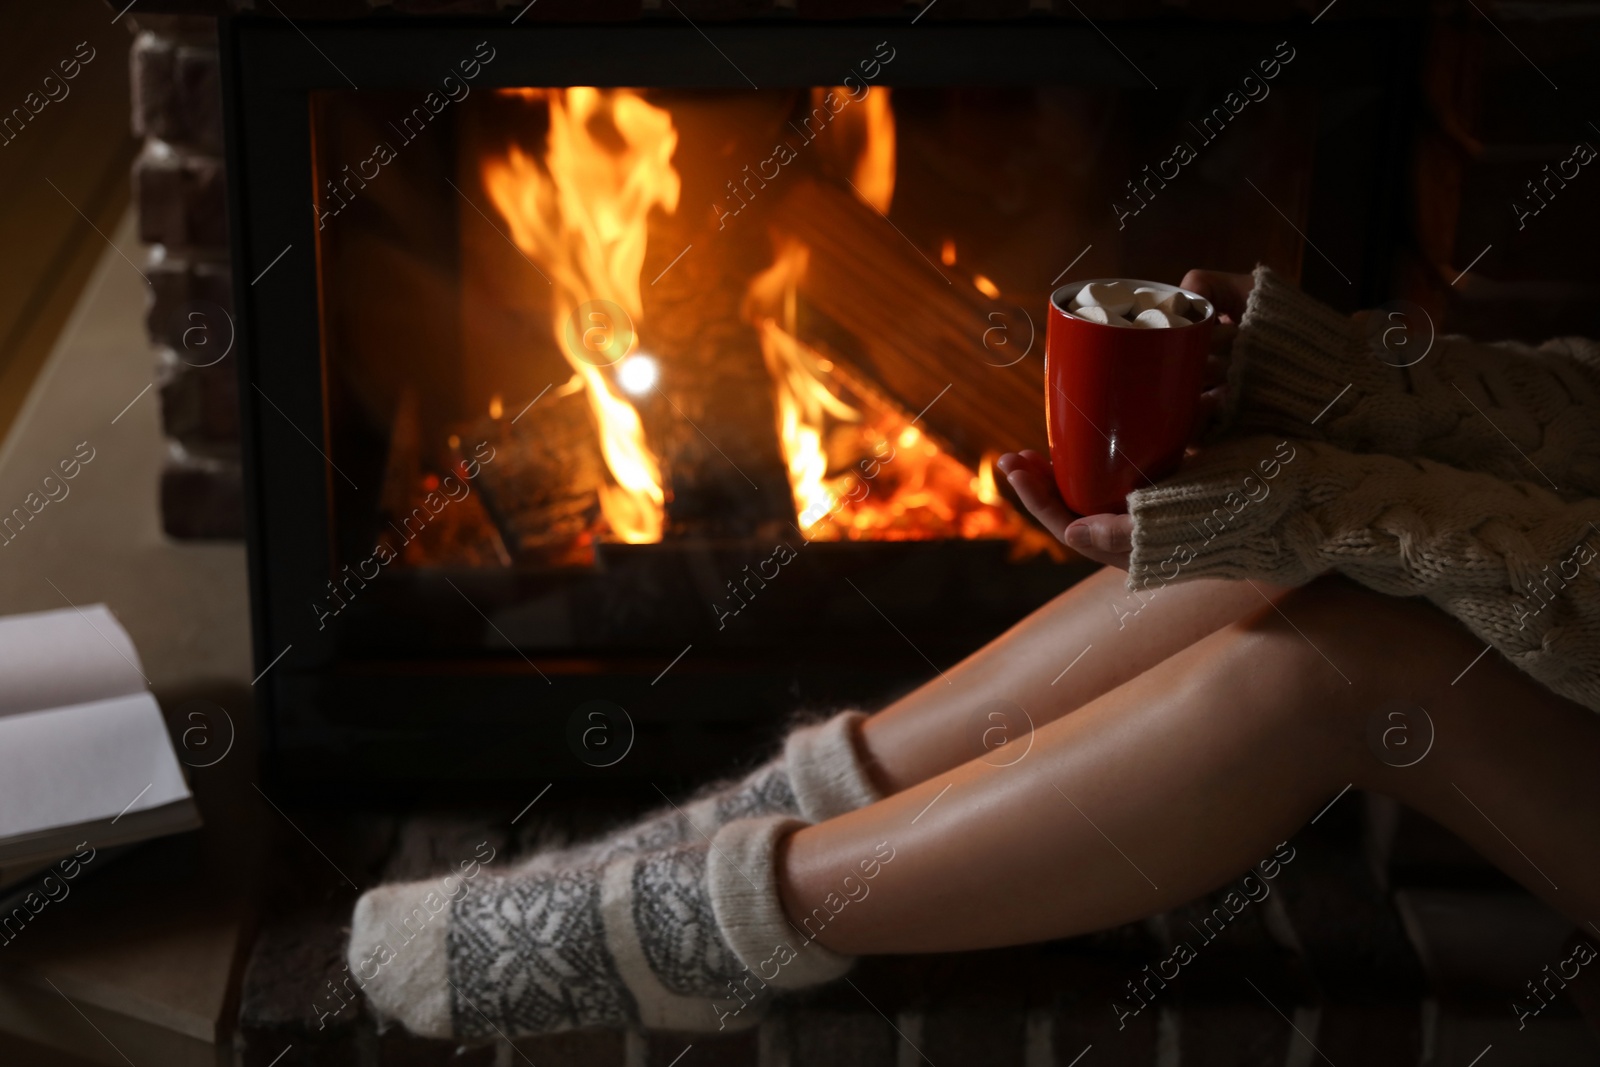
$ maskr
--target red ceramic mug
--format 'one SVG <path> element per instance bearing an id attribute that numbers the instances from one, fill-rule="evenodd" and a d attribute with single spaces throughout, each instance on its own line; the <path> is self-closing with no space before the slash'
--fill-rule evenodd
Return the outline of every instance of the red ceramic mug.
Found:
<path id="1" fill-rule="evenodd" d="M 1173 472 L 1181 459 L 1195 423 L 1215 315 L 1211 302 L 1178 286 L 1127 279 L 1093 279 L 1066 284 L 1051 293 L 1046 349 L 1047 427 L 1054 476 L 1063 499 L 1075 514 L 1124 513 L 1127 494 Z M 1156 329 L 1100 324 L 1073 316 L 1069 305 L 1086 284 L 1117 282 L 1167 293 L 1181 292 L 1204 314 L 1190 325 Z"/>

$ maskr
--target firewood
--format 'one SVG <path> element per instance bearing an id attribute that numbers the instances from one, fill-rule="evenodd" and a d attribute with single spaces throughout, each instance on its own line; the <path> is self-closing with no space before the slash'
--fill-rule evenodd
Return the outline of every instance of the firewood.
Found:
<path id="1" fill-rule="evenodd" d="M 856 376 L 873 382 L 905 411 L 925 411 L 919 425 L 956 458 L 975 468 L 986 451 L 1047 450 L 1043 380 L 1044 316 L 1033 316 L 1037 334 L 1028 355 L 1008 367 L 1027 347 L 1026 328 L 1011 305 L 986 297 L 962 279 L 947 274 L 874 209 L 846 190 L 799 176 L 774 213 L 772 227 L 776 239 L 796 238 L 810 247 L 810 266 L 798 289 L 804 311 L 824 317 L 858 341 L 856 352 L 836 351 Z M 995 332 L 997 325 L 1012 335 L 999 345 Z"/>
<path id="2" fill-rule="evenodd" d="M 579 390 L 564 394 L 553 391 L 517 420 L 482 417 L 458 433 L 461 442 L 485 442 L 494 448 L 493 458 L 480 466 L 478 481 L 486 508 L 508 548 L 516 555 L 531 556 L 545 562 L 574 561 L 588 545 L 599 514 L 599 489 L 604 477 L 604 464 L 585 392 Z"/>

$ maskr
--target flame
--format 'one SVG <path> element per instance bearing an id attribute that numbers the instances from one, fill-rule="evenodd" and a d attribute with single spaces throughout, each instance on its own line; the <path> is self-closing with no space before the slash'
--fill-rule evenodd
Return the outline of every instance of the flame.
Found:
<path id="1" fill-rule="evenodd" d="M 1000 288 L 983 274 L 975 274 L 972 279 L 975 287 L 986 296 L 997 300 L 1001 294 Z"/>
<path id="2" fill-rule="evenodd" d="M 880 212 L 887 215 L 892 201 L 896 175 L 896 135 L 889 88 L 882 86 L 871 87 L 858 100 L 846 86 L 814 87 L 811 92 L 812 115 L 833 112 L 824 105 L 828 97 L 848 101 L 836 114 L 828 131 L 832 143 L 846 154 L 854 149 L 855 157 L 851 164 L 849 178 L 857 195 Z"/>
<path id="3" fill-rule="evenodd" d="M 847 422 L 860 422 L 861 413 L 838 399 L 822 380 L 818 354 L 769 318 L 760 324 L 761 348 L 775 385 L 779 440 L 786 460 L 797 515 L 806 526 L 835 511 L 839 496 L 837 488 L 827 477 L 829 462 L 823 443 L 824 412 Z"/>
<path id="4" fill-rule="evenodd" d="M 952 239 L 947 237 L 943 241 L 941 246 L 940 257 L 941 262 L 946 266 L 953 266 L 957 260 L 957 252 L 955 243 Z"/>
<path id="5" fill-rule="evenodd" d="M 497 420 L 503 416 L 503 402 L 502 398 L 499 394 L 495 394 L 490 400 L 488 406 L 488 413 L 490 418 Z"/>
<path id="6" fill-rule="evenodd" d="M 797 515 L 806 523 L 809 517 L 829 514 L 834 509 L 835 493 L 827 481 L 828 459 L 823 444 L 824 417 L 829 414 L 847 423 L 861 420 L 860 412 L 837 398 L 822 379 L 833 368 L 831 363 L 795 337 L 797 286 L 809 263 L 809 249 L 797 240 L 780 243 L 772 265 L 755 276 L 748 286 L 744 307 L 745 316 L 757 322 L 763 358 L 774 381 L 778 436 L 788 470 Z M 763 311 L 775 309 L 782 315 L 783 325 Z"/>
<path id="7" fill-rule="evenodd" d="M 999 504 L 1002 499 L 995 482 L 995 462 L 997 457 L 995 453 L 989 452 L 982 457 L 977 475 L 972 481 L 972 490 L 979 500 L 987 504 Z"/>
<path id="8" fill-rule="evenodd" d="M 880 86 L 869 91 L 859 104 L 866 128 L 866 148 L 857 160 L 852 180 L 860 195 L 881 212 L 887 215 L 893 195 L 896 175 L 896 136 L 889 89 Z"/>
<path id="9" fill-rule="evenodd" d="M 507 93 L 549 107 L 549 130 L 543 160 L 536 160 L 514 145 L 503 158 L 488 158 L 482 165 L 483 182 L 493 203 L 506 220 L 515 245 L 538 263 L 553 285 L 552 324 L 557 343 L 586 390 L 599 434 L 602 452 L 615 484 L 600 488 L 601 510 L 614 536 L 627 543 L 650 543 L 662 540 L 665 496 L 658 461 L 647 445 L 637 410 L 616 392 L 603 368 L 614 365 L 636 348 L 643 311 L 640 279 L 647 246 L 649 210 L 677 211 L 681 180 L 670 162 L 678 140 L 669 112 L 651 105 L 631 90 L 576 87 L 568 89 L 517 89 Z M 569 321 L 581 304 L 604 300 L 619 307 L 630 322 L 588 321 L 576 332 L 589 352 L 575 352 L 568 340 Z M 626 351 L 612 352 L 610 346 L 626 335 Z"/>

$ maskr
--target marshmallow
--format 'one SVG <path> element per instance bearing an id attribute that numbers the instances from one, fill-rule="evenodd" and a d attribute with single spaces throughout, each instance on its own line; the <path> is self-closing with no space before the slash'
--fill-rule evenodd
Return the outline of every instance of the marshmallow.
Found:
<path id="1" fill-rule="evenodd" d="M 1137 328 L 1171 328 L 1190 324 L 1189 320 L 1180 315 L 1174 315 L 1158 307 L 1148 309 L 1139 313 L 1131 324 Z"/>
<path id="2" fill-rule="evenodd" d="M 1181 291 L 1165 291 L 1147 287 L 1142 287 L 1135 290 L 1135 312 L 1154 307 L 1175 316 L 1192 317 L 1198 304 Z"/>
<path id="3" fill-rule="evenodd" d="M 1161 306 L 1161 301 L 1167 294 L 1155 289 L 1147 287 L 1135 288 L 1131 313 L 1135 315 L 1149 309 Z"/>
<path id="4" fill-rule="evenodd" d="M 1085 307 L 1098 307 L 1115 316 L 1123 316 L 1134 306 L 1134 291 L 1126 282 L 1115 281 L 1107 283 L 1089 283 L 1080 290 L 1074 299 L 1074 310 Z"/>
<path id="5" fill-rule="evenodd" d="M 1130 325 L 1129 321 L 1121 315 L 1113 313 L 1103 306 L 1085 305 L 1074 310 L 1073 314 L 1078 318 L 1103 325 L 1118 326 L 1126 326 Z"/>

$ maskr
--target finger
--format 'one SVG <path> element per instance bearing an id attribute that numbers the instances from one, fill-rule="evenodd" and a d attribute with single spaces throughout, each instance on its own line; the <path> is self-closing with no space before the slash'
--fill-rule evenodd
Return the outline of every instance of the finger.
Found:
<path id="1" fill-rule="evenodd" d="M 1032 470 L 1020 469 L 1008 475 L 1007 480 L 1027 510 L 1053 535 L 1060 539 L 1066 527 L 1076 516 L 1069 510 L 1061 499 L 1053 483 L 1045 480 Z"/>
<path id="2" fill-rule="evenodd" d="M 1227 362 L 1215 355 L 1208 355 L 1202 382 L 1207 389 L 1225 382 L 1227 375 Z"/>
<path id="3" fill-rule="evenodd" d="M 1126 569 L 1131 555 L 1133 523 L 1130 515 L 1094 515 L 1078 519 L 1067 526 L 1064 539 L 1067 545 L 1087 557 L 1103 564 Z"/>
<path id="4" fill-rule="evenodd" d="M 1185 275 L 1179 286 L 1198 294 L 1210 301 L 1220 319 L 1236 322 L 1243 315 L 1248 295 L 1254 284 L 1253 275 L 1204 270 L 1190 270 Z"/>
<path id="5" fill-rule="evenodd" d="M 1024 450 L 1020 452 L 1010 452 L 1001 454 L 996 460 L 996 466 L 1002 475 L 1008 478 L 1014 473 L 1021 471 L 1031 472 L 1047 483 L 1053 482 L 1053 470 L 1048 461 L 1032 450 Z"/>
<path id="6" fill-rule="evenodd" d="M 1046 456 L 1033 449 L 1024 449 L 1019 454 L 1027 466 L 1042 478 L 1049 482 L 1054 476 L 1051 460 Z"/>

